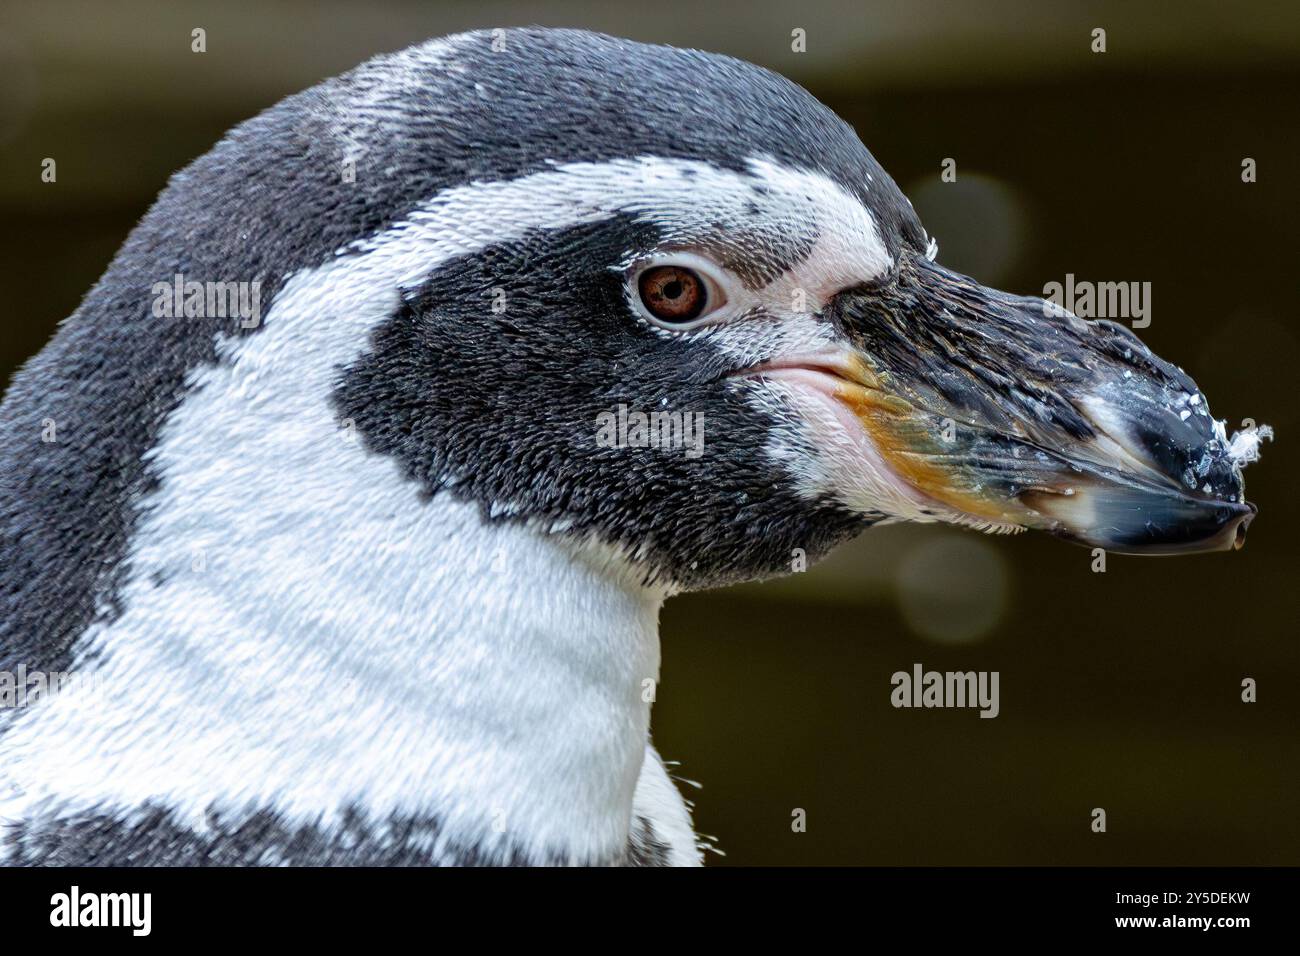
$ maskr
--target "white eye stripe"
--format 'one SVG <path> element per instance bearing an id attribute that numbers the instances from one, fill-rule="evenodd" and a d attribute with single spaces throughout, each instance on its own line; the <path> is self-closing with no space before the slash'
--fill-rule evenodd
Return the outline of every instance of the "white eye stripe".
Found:
<path id="1" fill-rule="evenodd" d="M 806 301 L 806 311 L 817 311 L 840 289 L 874 279 L 893 267 L 893 260 L 873 218 L 860 200 L 820 173 L 788 168 L 766 159 L 753 158 L 744 174 L 692 160 L 645 157 L 598 163 L 572 163 L 517 179 L 448 189 L 411 213 L 406 221 L 377 236 L 351 243 L 346 252 L 372 252 L 398 234 L 444 247 L 452 255 L 488 246 L 532 229 L 562 229 L 625 215 L 655 228 L 669 245 L 699 254 L 707 248 L 714 257 L 698 259 L 733 302 L 745 296 L 791 311 L 790 302 Z M 416 286 L 426 277 L 430 261 L 412 258 L 410 271 L 401 275 L 399 286 Z M 760 289 L 746 288 L 743 277 L 722 267 L 730 260 L 765 279 Z M 774 262 L 790 263 L 785 272 L 769 277 Z M 664 255 L 687 255 L 664 248 Z"/>
<path id="2" fill-rule="evenodd" d="M 890 271 L 895 263 L 870 213 L 859 200 L 819 173 L 790 169 L 763 159 L 752 159 L 748 176 L 706 167 L 709 173 L 690 176 L 689 187 L 678 194 L 666 195 L 653 213 L 640 208 L 644 195 L 627 201 L 628 206 L 682 247 L 629 265 L 675 264 L 692 269 L 721 288 L 728 300 L 725 307 L 709 308 L 692 323 L 671 323 L 672 332 L 729 323 L 758 306 L 778 316 L 810 315 L 819 312 L 834 295 L 845 288 L 871 281 Z M 637 314 L 659 327 L 666 327 L 640 307 L 638 295 L 628 296 Z"/>

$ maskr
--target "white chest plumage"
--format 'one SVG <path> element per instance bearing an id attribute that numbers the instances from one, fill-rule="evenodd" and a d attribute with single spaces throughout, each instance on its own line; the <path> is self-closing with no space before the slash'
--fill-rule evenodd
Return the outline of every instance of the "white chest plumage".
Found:
<path id="1" fill-rule="evenodd" d="M 355 512 L 312 519 L 286 510 L 258 548 L 224 538 L 201 512 L 172 517 L 217 533 L 175 555 L 153 533 L 138 550 L 122 616 L 95 637 L 95 681 L 46 700 L 6 735 L 6 783 L 13 788 L 0 816 L 20 820 L 92 809 L 124 817 L 148 805 L 168 808 L 183 825 L 202 833 L 209 810 L 234 819 L 242 812 L 270 808 L 290 822 L 332 826 L 345 809 L 358 808 L 371 817 L 435 817 L 445 838 L 491 856 L 494 848 L 598 860 L 615 857 L 627 842 L 639 777 L 663 773 L 646 759 L 650 711 L 642 688 L 658 674 L 657 596 L 623 588 L 604 568 L 524 529 L 482 525 L 475 509 L 441 498 L 421 504 L 390 475 L 388 487 L 354 487 Z M 243 476 L 247 492 L 291 475 Z M 164 511 L 153 518 L 151 532 L 168 532 Z M 662 816 L 662 792 L 657 788 L 650 804 Z"/>

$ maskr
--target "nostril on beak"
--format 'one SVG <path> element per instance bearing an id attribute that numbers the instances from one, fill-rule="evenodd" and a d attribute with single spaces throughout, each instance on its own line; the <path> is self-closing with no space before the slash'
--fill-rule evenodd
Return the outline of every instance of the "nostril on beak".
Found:
<path id="1" fill-rule="evenodd" d="M 1240 550 L 1244 545 L 1246 538 L 1248 527 L 1257 513 L 1258 509 L 1254 504 L 1247 503 L 1250 510 L 1239 519 L 1236 525 L 1234 533 L 1233 550 Z"/>

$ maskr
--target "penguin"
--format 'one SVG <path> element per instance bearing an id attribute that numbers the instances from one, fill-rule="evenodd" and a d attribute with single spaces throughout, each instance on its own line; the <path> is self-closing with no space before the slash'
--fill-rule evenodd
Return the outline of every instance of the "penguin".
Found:
<path id="1" fill-rule="evenodd" d="M 672 594 L 777 576 L 882 522 L 945 522 L 991 533 L 1035 529 L 1093 547 L 1136 553 L 1233 549 L 1253 516 L 1241 475 L 1261 436 L 1227 434 L 1194 382 L 1118 324 L 1082 319 L 947 270 L 909 202 L 848 124 L 787 78 L 730 57 L 561 28 L 468 32 L 377 57 L 246 120 L 171 180 L 74 313 L 12 380 L 0 409 L 0 673 L 0 861 L 15 865 L 697 865 L 706 844 L 649 733 L 660 662 L 657 614 Z"/>

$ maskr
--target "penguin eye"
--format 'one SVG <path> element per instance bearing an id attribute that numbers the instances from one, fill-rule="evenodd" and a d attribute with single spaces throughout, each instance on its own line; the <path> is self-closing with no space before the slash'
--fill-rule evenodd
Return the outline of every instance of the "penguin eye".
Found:
<path id="1" fill-rule="evenodd" d="M 689 323 L 714 306 L 711 300 L 709 285 L 701 275 L 693 270 L 678 265 L 661 265 L 649 268 L 641 273 L 638 280 L 638 288 L 641 302 L 650 315 L 664 323 L 674 325 Z"/>

